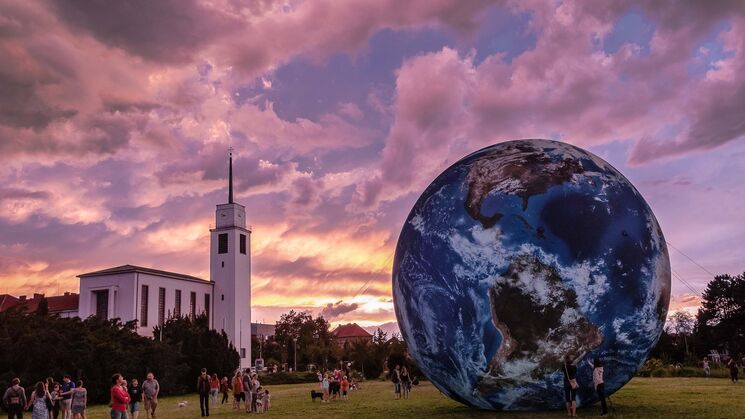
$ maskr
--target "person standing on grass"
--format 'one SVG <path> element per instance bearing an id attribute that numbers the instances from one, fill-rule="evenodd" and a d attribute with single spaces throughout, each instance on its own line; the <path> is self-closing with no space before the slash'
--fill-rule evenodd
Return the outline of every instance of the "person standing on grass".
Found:
<path id="1" fill-rule="evenodd" d="M 130 397 L 130 406 L 131 419 L 138 419 L 139 415 L 140 407 L 143 397 L 142 390 L 137 379 L 134 378 L 130 380 L 130 384 L 128 387 L 128 393 Z"/>
<path id="2" fill-rule="evenodd" d="M 400 375 L 401 379 L 402 393 L 404 399 L 408 399 L 411 388 L 411 378 L 408 371 L 406 367 L 404 366 L 401 371 Z"/>
<path id="3" fill-rule="evenodd" d="M 710 366 L 709 361 L 707 357 L 706 356 L 703 360 L 703 369 L 705 377 L 708 378 L 710 377 Z"/>
<path id="4" fill-rule="evenodd" d="M 61 397 L 60 394 L 60 384 L 54 381 L 51 387 L 52 391 L 50 392 L 52 403 L 51 419 L 59 419 Z"/>
<path id="5" fill-rule="evenodd" d="M 242 377 L 244 394 L 245 408 L 246 412 L 250 413 L 252 409 L 251 408 L 253 402 L 252 398 L 254 391 L 252 380 L 250 373 L 250 369 L 246 368 Z"/>
<path id="6" fill-rule="evenodd" d="M 36 383 L 35 388 L 31 395 L 31 399 L 27 403 L 25 410 L 32 409 L 32 419 L 48 419 L 49 414 L 49 410 L 47 406 L 47 401 L 51 399 L 51 395 L 48 393 L 46 384 L 40 381 Z"/>
<path id="7" fill-rule="evenodd" d="M 255 372 L 254 374 L 253 372 L 251 380 L 252 397 L 251 410 L 253 412 L 257 412 L 257 400 L 256 400 L 259 395 L 260 383 Z"/>
<path id="8" fill-rule="evenodd" d="M 130 401 L 129 395 L 124 386 L 126 382 L 121 374 L 117 373 L 112 376 L 112 386 L 110 390 L 111 400 L 111 409 L 110 413 L 111 419 L 127 419 L 127 412 L 126 414 L 127 407 Z"/>
<path id="9" fill-rule="evenodd" d="M 731 380 L 733 383 L 737 383 L 738 379 L 738 366 L 735 360 L 735 358 L 730 358 L 727 365 L 729 369 L 730 373 Z"/>
<path id="10" fill-rule="evenodd" d="M 154 373 L 150 372 L 146 375 L 146 379 L 142 385 L 142 391 L 144 399 L 144 405 L 147 416 L 147 419 L 155 419 L 158 403 L 159 389 L 160 391 L 159 382 L 154 377 Z"/>
<path id="11" fill-rule="evenodd" d="M 210 381 L 210 391 L 211 401 L 213 405 L 217 405 L 217 395 L 219 391 L 220 387 L 220 380 L 217 375 L 218 374 L 214 373 L 213 374 Z"/>
<path id="12" fill-rule="evenodd" d="M 599 398 L 601 405 L 601 416 L 604 416 L 608 414 L 608 412 L 604 390 L 603 368 L 601 360 L 599 358 L 595 358 L 592 362 L 588 360 L 588 364 L 593 368 L 593 384 L 595 388 Z"/>
<path id="13" fill-rule="evenodd" d="M 228 381 L 227 377 L 223 377 L 220 383 L 220 391 L 223 395 L 222 399 L 221 404 L 225 404 L 228 400 L 228 396 L 229 388 Z"/>
<path id="14" fill-rule="evenodd" d="M 197 381 L 197 391 L 199 395 L 201 417 L 209 416 L 209 399 L 211 388 L 211 379 L 207 372 L 206 368 L 202 368 L 201 373 Z"/>
<path id="15" fill-rule="evenodd" d="M 576 393 L 579 386 L 576 378 L 577 374 L 577 367 L 572 362 L 571 355 L 566 355 L 563 366 L 564 380 L 564 387 L 566 406 L 568 416 L 576 417 Z"/>
<path id="16" fill-rule="evenodd" d="M 240 401 L 243 400 L 245 401 L 243 383 L 242 376 L 240 370 L 238 370 L 232 380 L 232 389 L 234 398 L 233 409 L 240 409 Z"/>
<path id="17" fill-rule="evenodd" d="M 341 396 L 343 400 L 348 400 L 349 382 L 347 376 L 344 376 L 342 380 L 340 385 L 341 391 Z"/>
<path id="18" fill-rule="evenodd" d="M 396 365 L 394 369 L 391 374 L 391 380 L 394 385 L 394 395 L 395 399 L 401 399 L 401 384 L 400 365 Z"/>
<path id="19" fill-rule="evenodd" d="M 79 379 L 76 383 L 76 386 L 71 395 L 71 410 L 74 419 L 85 419 L 86 417 L 85 413 L 87 405 L 87 390 L 83 386 L 83 381 Z"/>
<path id="20" fill-rule="evenodd" d="M 62 397 L 61 403 L 62 419 L 71 419 L 72 415 L 71 410 L 71 399 L 72 391 L 75 387 L 75 385 L 72 381 L 70 375 L 64 375 L 60 393 Z"/>
<path id="21" fill-rule="evenodd" d="M 328 374 L 325 374 L 321 383 L 321 385 L 323 392 L 323 402 L 324 402 L 328 403 L 329 399 L 329 389 L 330 387 L 329 378 Z"/>
<path id="22" fill-rule="evenodd" d="M 8 419 L 22 419 L 24 410 L 27 400 L 24 388 L 20 386 L 20 378 L 13 378 L 10 387 L 6 389 L 3 398 L 4 405 L 8 412 Z"/>

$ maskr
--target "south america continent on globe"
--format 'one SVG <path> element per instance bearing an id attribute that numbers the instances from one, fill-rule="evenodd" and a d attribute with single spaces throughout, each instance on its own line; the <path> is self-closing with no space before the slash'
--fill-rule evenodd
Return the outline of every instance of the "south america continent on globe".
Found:
<path id="1" fill-rule="evenodd" d="M 592 384 L 592 370 L 587 361 L 597 357 L 604 363 L 606 395 L 612 394 L 628 382 L 645 360 L 661 334 L 668 309 L 670 290 L 670 263 L 665 239 L 652 211 L 634 186 L 612 166 L 593 154 L 569 144 L 546 140 L 516 140 L 497 144 L 468 155 L 440 174 L 420 196 L 403 226 L 396 249 L 393 268 L 393 300 L 398 323 L 412 358 L 437 388 L 455 400 L 474 407 L 503 410 L 559 409 L 564 408 L 563 361 L 568 355 L 578 367 L 578 405 L 587 405 L 598 400 Z"/>

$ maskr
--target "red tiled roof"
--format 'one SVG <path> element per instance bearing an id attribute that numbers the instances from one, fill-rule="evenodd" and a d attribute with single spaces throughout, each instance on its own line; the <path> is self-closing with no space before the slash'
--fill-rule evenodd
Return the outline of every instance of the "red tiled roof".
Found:
<path id="1" fill-rule="evenodd" d="M 372 335 L 355 323 L 349 323 L 351 324 L 339 325 L 332 333 L 333 338 L 359 338 L 363 337 L 367 338 L 372 337 Z"/>
<path id="2" fill-rule="evenodd" d="M 9 309 L 17 304 L 19 300 L 15 297 L 12 296 L 8 294 L 0 294 L 0 312 L 4 311 Z"/>
<path id="3" fill-rule="evenodd" d="M 64 311 L 78 311 L 79 299 L 77 293 L 69 293 L 64 295 L 46 297 L 48 305 L 48 309 L 50 313 L 56 313 Z M 41 300 L 42 296 L 35 296 L 34 298 L 23 300 L 17 298 L 9 295 L 0 295 L 0 311 L 4 311 L 15 306 L 23 306 L 24 311 L 28 313 L 35 312 Z M 8 303 L 2 304 L 6 299 L 7 296 L 8 301 L 13 301 L 13 304 Z"/>

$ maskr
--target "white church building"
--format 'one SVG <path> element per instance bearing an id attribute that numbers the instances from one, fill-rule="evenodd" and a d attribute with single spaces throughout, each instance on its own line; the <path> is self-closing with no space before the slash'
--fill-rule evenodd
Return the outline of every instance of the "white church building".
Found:
<path id="1" fill-rule="evenodd" d="M 163 324 L 170 316 L 207 314 L 210 326 L 214 329 L 224 331 L 239 353 L 241 368 L 249 367 L 251 362 L 251 228 L 246 224 L 245 207 L 233 201 L 232 152 L 229 159 L 228 203 L 217 205 L 215 228 L 210 230 L 210 281 L 188 275 L 132 265 L 125 265 L 79 275 L 80 283 L 78 314 L 81 319 L 94 315 L 106 318 L 119 318 L 124 322 L 138 320 L 137 332 L 144 336 L 152 336 L 153 327 Z"/>

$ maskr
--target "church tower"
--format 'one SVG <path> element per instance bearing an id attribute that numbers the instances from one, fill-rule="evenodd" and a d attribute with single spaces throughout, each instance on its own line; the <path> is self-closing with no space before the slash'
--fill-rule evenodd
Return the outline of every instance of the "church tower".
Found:
<path id="1" fill-rule="evenodd" d="M 246 224 L 245 207 L 233 201 L 232 150 L 231 148 L 229 160 L 228 203 L 217 205 L 215 229 L 211 229 L 210 262 L 210 278 L 214 283 L 214 310 L 212 327 L 217 330 L 224 330 L 240 355 L 240 368 L 248 368 L 251 363 L 251 249 L 250 245 L 251 227 Z"/>

